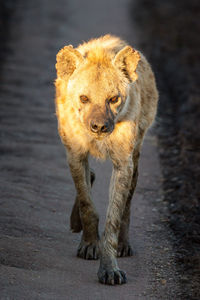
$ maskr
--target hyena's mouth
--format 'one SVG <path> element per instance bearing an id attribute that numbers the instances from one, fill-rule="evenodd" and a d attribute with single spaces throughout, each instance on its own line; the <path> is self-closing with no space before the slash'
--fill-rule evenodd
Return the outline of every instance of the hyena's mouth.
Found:
<path id="1" fill-rule="evenodd" d="M 104 134 L 94 134 L 92 135 L 95 139 L 100 140 L 102 140 L 109 136 L 110 136 L 110 134 L 114 131 L 112 130 L 111 132 Z"/>

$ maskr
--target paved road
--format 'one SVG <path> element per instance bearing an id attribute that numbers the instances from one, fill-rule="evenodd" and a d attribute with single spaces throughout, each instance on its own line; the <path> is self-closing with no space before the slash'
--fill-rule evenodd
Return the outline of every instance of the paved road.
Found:
<path id="1" fill-rule="evenodd" d="M 80 238 L 80 234 L 72 234 L 69 229 L 69 218 L 75 195 L 74 186 L 65 161 L 65 152 L 57 133 L 57 125 L 54 110 L 54 91 L 53 82 L 55 78 L 54 66 L 56 53 L 63 45 L 70 44 L 76 45 L 81 41 L 109 32 L 121 36 L 133 45 L 139 45 L 140 40 L 136 28 L 129 16 L 129 0 L 96 1 L 36 0 L 18 0 L 17 9 L 12 19 L 8 53 L 1 71 L 0 92 L 0 117 L 1 121 L 0 144 L 1 161 L 0 222 L 0 300 L 26 300 L 41 299 L 50 300 L 83 299 L 178 299 L 178 286 L 170 235 L 165 229 L 166 211 L 165 204 L 162 200 L 162 177 L 158 160 L 156 136 L 152 131 L 145 140 L 141 161 L 139 182 L 132 206 L 131 242 L 135 250 L 134 257 L 118 259 L 120 267 L 127 272 L 128 280 L 127 285 L 111 287 L 99 284 L 97 280 L 98 261 L 83 261 L 76 257 L 76 251 Z M 108 199 L 108 185 L 111 167 L 109 163 L 100 164 L 93 161 L 93 165 L 96 170 L 97 178 L 93 193 L 95 203 L 101 216 L 100 228 L 102 232 Z"/>

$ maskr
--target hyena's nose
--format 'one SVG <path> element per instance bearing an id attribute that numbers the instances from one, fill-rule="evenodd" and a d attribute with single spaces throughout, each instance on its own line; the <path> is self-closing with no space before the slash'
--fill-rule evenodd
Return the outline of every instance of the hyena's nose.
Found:
<path id="1" fill-rule="evenodd" d="M 107 123 L 104 124 L 100 123 L 102 124 L 99 123 L 99 125 L 97 122 L 91 121 L 90 126 L 91 131 L 95 133 L 105 133 L 109 131 L 109 127 Z"/>

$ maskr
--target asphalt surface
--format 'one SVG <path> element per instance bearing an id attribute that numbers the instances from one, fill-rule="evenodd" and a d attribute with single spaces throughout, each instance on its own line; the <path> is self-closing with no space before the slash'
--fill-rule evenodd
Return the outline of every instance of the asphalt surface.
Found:
<path id="1" fill-rule="evenodd" d="M 97 1 L 60 1 L 19 0 L 12 18 L 8 48 L 1 71 L 0 92 L 0 118 L 1 122 L 0 135 L 1 190 L 0 197 L 0 300 L 8 300 L 43 299 L 47 300 L 86 299 L 179 299 L 179 290 L 178 277 L 174 262 L 171 233 L 167 231 L 165 224 L 168 212 L 162 196 L 162 178 L 157 151 L 157 140 L 153 129 L 148 135 L 144 144 L 140 165 L 140 176 L 132 207 L 132 217 L 130 229 L 130 239 L 135 252 L 133 257 L 119 259 L 119 266 L 127 272 L 128 281 L 126 285 L 113 287 L 101 285 L 97 279 L 98 261 L 87 261 L 76 257 L 76 252 L 80 239 L 80 235 L 71 233 L 69 229 L 69 219 L 75 195 L 74 187 L 65 158 L 65 151 L 58 136 L 54 104 L 55 55 L 60 48 L 68 44 L 76 45 L 84 40 L 108 33 L 119 35 L 137 48 L 141 42 L 136 28 L 129 16 L 129 0 Z M 91 162 L 97 174 L 93 192 L 93 198 L 100 216 L 100 231 L 102 233 L 108 199 L 108 187 L 111 169 L 110 163 Z"/>

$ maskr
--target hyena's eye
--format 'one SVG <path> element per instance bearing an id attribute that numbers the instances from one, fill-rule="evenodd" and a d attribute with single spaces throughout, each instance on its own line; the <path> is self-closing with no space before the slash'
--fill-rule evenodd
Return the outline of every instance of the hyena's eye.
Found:
<path id="1" fill-rule="evenodd" d="M 89 100 L 87 96 L 83 95 L 80 96 L 80 100 L 82 103 L 86 103 L 90 101 Z"/>
<path id="2" fill-rule="evenodd" d="M 110 98 L 109 102 L 113 104 L 118 102 L 119 98 L 119 96 L 115 96 L 111 98 Z"/>

